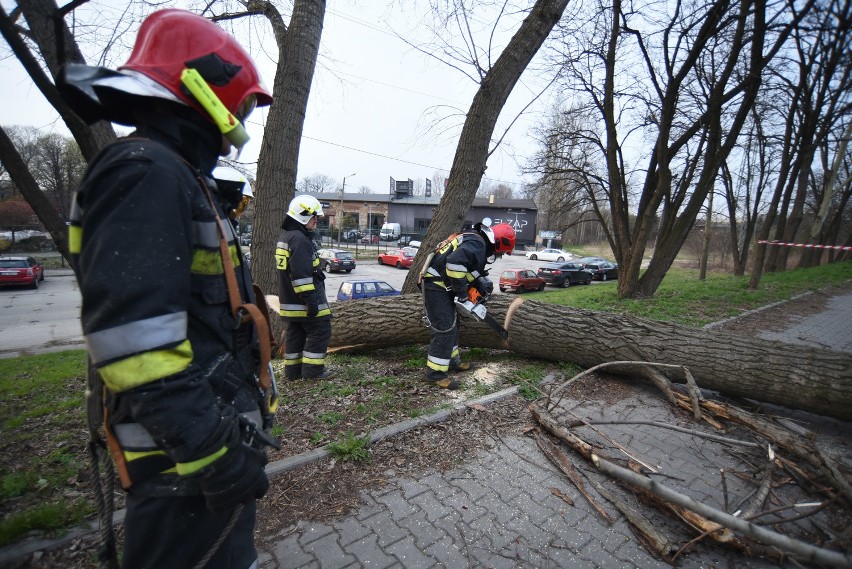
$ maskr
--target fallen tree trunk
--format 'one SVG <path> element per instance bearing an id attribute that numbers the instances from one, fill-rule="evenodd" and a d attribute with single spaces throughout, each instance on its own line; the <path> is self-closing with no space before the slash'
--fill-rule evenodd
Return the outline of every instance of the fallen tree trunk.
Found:
<path id="1" fill-rule="evenodd" d="M 848 421 L 852 419 L 852 355 L 826 350 L 710 331 L 612 313 L 597 312 L 527 300 L 515 309 L 508 324 L 509 338 L 507 345 L 484 325 L 466 318 L 461 318 L 460 341 L 461 346 L 507 349 L 526 356 L 556 361 L 574 362 L 585 367 L 616 360 L 648 361 L 687 367 L 699 386 L 733 396 L 745 397 Z M 399 345 L 428 343 L 429 334 L 421 319 L 423 313 L 421 295 L 411 295 L 334 304 L 332 346 L 361 346 L 369 349 Z M 489 301 L 489 313 L 502 322 L 513 296 L 497 295 Z M 678 375 L 666 373 L 672 381 L 684 381 Z"/>

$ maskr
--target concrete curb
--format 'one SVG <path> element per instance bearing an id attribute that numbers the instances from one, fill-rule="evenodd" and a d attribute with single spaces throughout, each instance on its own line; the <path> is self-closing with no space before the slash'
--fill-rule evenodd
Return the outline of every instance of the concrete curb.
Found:
<path id="1" fill-rule="evenodd" d="M 788 299 L 759 307 L 758 308 L 746 311 L 738 315 L 728 318 L 722 320 L 709 323 L 703 326 L 703 330 L 711 330 L 750 315 L 759 313 L 766 310 L 807 296 L 813 294 L 813 291 L 806 291 L 806 292 L 793 296 Z"/>

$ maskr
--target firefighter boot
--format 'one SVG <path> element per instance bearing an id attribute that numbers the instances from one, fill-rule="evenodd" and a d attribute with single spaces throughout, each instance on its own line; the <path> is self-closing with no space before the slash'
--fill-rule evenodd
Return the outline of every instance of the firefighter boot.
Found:
<path id="1" fill-rule="evenodd" d="M 306 376 L 302 378 L 306 380 L 317 381 L 328 380 L 333 378 L 337 375 L 333 370 L 324 369 L 320 374 L 312 377 L 308 377 Z"/>
<path id="2" fill-rule="evenodd" d="M 459 384 L 455 379 L 448 377 L 447 373 L 434 371 L 429 370 L 426 375 L 426 378 L 429 383 L 443 389 L 456 390 L 459 388 Z"/>
<path id="3" fill-rule="evenodd" d="M 467 362 L 462 362 L 459 360 L 454 360 L 450 362 L 449 373 L 458 373 L 472 370 L 476 368 L 475 364 Z"/>

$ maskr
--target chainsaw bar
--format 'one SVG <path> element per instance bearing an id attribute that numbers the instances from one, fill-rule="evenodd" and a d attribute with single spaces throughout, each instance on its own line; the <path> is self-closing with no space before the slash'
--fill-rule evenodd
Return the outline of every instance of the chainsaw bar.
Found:
<path id="1" fill-rule="evenodd" d="M 485 324 L 501 337 L 502 340 L 507 340 L 509 335 L 507 330 L 494 319 L 490 314 L 486 314 L 486 316 L 480 321 Z"/>

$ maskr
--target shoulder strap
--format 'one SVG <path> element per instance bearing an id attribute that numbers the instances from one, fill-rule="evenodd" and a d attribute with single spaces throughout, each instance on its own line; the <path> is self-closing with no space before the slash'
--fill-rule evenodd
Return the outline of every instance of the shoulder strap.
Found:
<path id="1" fill-rule="evenodd" d="M 220 215 L 207 185 L 201 177 L 196 177 L 206 196 L 216 217 L 219 240 L 220 254 L 225 275 L 230 303 L 233 315 L 243 321 L 251 319 L 257 331 L 261 359 L 259 374 L 260 384 L 263 389 L 267 391 L 274 386 L 270 368 L 273 335 L 268 318 L 268 311 L 264 314 L 256 304 L 242 302 L 234 268 L 227 241 L 227 233 L 225 229 L 224 221 Z M 265 306 L 265 299 L 258 286 L 255 292 L 257 298 L 262 298 Z"/>

